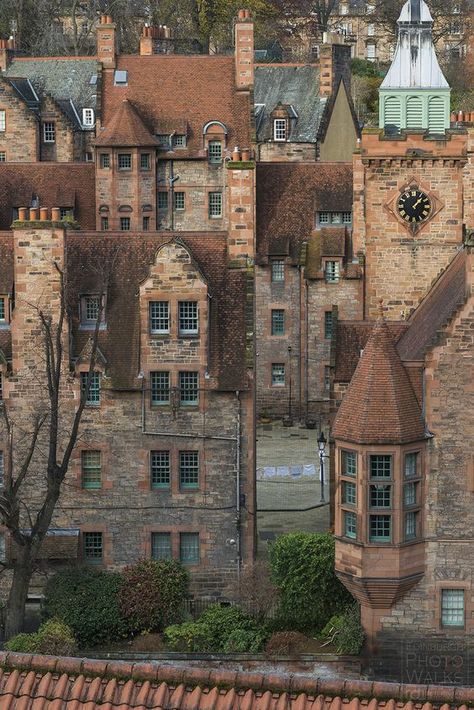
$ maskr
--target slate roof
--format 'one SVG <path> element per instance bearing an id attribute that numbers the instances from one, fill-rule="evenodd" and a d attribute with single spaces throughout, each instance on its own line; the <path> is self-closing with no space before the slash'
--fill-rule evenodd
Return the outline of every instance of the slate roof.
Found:
<path id="1" fill-rule="evenodd" d="M 38 95 L 46 93 L 51 96 L 66 115 L 76 127 L 81 128 L 82 108 L 96 108 L 96 101 L 97 85 L 90 85 L 91 76 L 97 75 L 98 69 L 97 59 L 91 58 L 77 57 L 23 58 L 16 57 L 3 75 L 7 77 L 29 79 Z M 71 106 L 71 100 L 74 105 L 75 109 Z"/>
<path id="2" fill-rule="evenodd" d="M 67 248 L 70 309 L 73 315 L 72 332 L 72 358 L 78 358 L 90 337 L 90 332 L 79 330 L 78 298 L 80 294 L 97 292 L 100 276 L 97 267 L 108 262 L 115 254 L 106 312 L 107 328 L 99 333 L 99 346 L 107 363 L 107 374 L 114 389 L 134 389 L 141 385 L 136 379 L 140 369 L 139 353 L 140 323 L 138 292 L 141 281 L 148 276 L 150 267 L 160 246 L 172 240 L 173 234 L 106 233 L 67 232 Z M 246 388 L 245 357 L 246 273 L 242 270 L 227 270 L 227 235 L 223 233 L 180 233 L 174 236 L 188 248 L 208 283 L 211 297 L 210 332 L 210 357 L 209 368 L 211 376 L 217 378 L 218 388 L 229 392 Z"/>
<path id="3" fill-rule="evenodd" d="M 0 229 L 9 229 L 12 222 L 12 209 L 23 206 L 29 207 L 34 194 L 39 196 L 40 206 L 50 207 L 74 207 L 75 218 L 80 224 L 83 229 L 95 229 L 95 167 L 93 163 L 41 163 L 0 163 Z"/>
<path id="4" fill-rule="evenodd" d="M 250 122 L 251 108 L 249 92 L 238 92 L 235 87 L 235 71 L 234 58 L 226 56 L 199 56 L 167 55 L 137 56 L 118 56 L 117 70 L 127 71 L 128 86 L 114 86 L 114 70 L 106 70 L 103 74 L 103 104 L 102 109 L 103 125 L 106 129 L 125 98 L 129 99 L 152 135 L 158 134 L 163 121 L 171 124 L 188 120 L 187 148 L 173 150 L 173 158 L 205 157 L 203 150 L 203 128 L 209 121 L 216 120 L 223 122 L 229 130 L 227 146 L 231 151 L 236 144 L 242 148 L 250 146 Z"/>
<path id="5" fill-rule="evenodd" d="M 392 334 L 381 316 L 375 324 L 335 418 L 332 431 L 334 438 L 362 444 L 402 444 L 425 439 L 425 428 L 420 408 L 409 378 L 396 350 Z"/>
<path id="6" fill-rule="evenodd" d="M 464 250 L 457 254 L 448 267 L 442 274 L 419 306 L 408 320 L 408 328 L 397 344 L 398 351 L 403 360 L 423 360 L 427 349 L 436 344 L 439 333 L 456 311 L 465 301 L 467 294 L 466 269 L 467 251 Z"/>
<path id="7" fill-rule="evenodd" d="M 256 107 L 257 142 L 272 140 L 273 134 L 272 122 L 270 118 L 272 112 L 279 102 L 285 105 L 292 106 L 297 114 L 297 119 L 290 120 L 290 129 L 289 140 L 293 142 L 303 142 L 316 143 L 319 126 L 323 113 L 326 101 L 319 98 L 319 66 L 314 64 L 306 65 L 265 64 L 255 66 L 254 100 Z"/>
<path id="8" fill-rule="evenodd" d="M 95 141 L 95 145 L 102 146 L 121 146 L 125 147 L 158 146 L 158 140 L 152 136 L 148 129 L 129 100 L 124 99 L 105 129 L 99 135 Z"/>
<path id="9" fill-rule="evenodd" d="M 252 673 L 177 667 L 155 663 L 133 663 L 31 655 L 9 654 L 2 652 L 0 658 L 0 692 L 5 710 L 70 710 L 81 707 L 90 710 L 133 710 L 396 710 L 471 710 L 474 706 L 474 692 L 472 688 L 400 684 L 357 680 L 324 680 L 312 676 Z"/>
<path id="10" fill-rule="evenodd" d="M 353 197 L 353 180 L 352 163 L 302 163 L 257 163 L 257 254 L 260 261 L 264 261 L 271 254 L 289 254 L 295 261 L 299 259 L 302 244 L 309 239 L 315 227 L 315 216 L 317 211 L 352 211 Z"/>

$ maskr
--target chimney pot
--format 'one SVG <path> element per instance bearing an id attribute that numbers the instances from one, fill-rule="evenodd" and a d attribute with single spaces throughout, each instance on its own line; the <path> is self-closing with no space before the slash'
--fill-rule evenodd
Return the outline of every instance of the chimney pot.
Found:
<path id="1" fill-rule="evenodd" d="M 51 218 L 53 222 L 59 222 L 60 220 L 60 208 L 56 207 L 53 207 L 51 210 Z"/>
<path id="2" fill-rule="evenodd" d="M 29 213 L 29 209 L 25 207 L 20 207 L 18 211 L 18 219 L 23 222 L 28 220 Z"/>
<path id="3" fill-rule="evenodd" d="M 38 219 L 38 209 L 36 208 L 30 208 L 29 211 L 29 221 L 37 221 Z"/>
<path id="4" fill-rule="evenodd" d="M 48 221 L 49 217 L 49 209 L 46 207 L 41 207 L 40 210 L 40 220 L 43 221 Z"/>
<path id="5" fill-rule="evenodd" d="M 112 16 L 108 15 L 107 16 L 107 22 L 108 24 L 112 24 L 113 23 L 113 19 Z"/>
<path id="6" fill-rule="evenodd" d="M 241 155 L 240 150 L 238 146 L 236 146 L 232 154 L 232 161 L 236 162 L 241 160 Z"/>
<path id="7" fill-rule="evenodd" d="M 238 12 L 238 19 L 241 20 L 245 19 L 246 15 L 246 13 L 245 9 L 240 9 Z"/>

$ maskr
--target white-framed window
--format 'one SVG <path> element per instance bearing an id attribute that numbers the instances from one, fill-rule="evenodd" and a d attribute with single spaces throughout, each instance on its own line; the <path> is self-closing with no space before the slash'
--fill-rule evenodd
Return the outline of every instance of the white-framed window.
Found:
<path id="1" fill-rule="evenodd" d="M 170 324 L 169 303 L 166 301 L 152 301 L 149 305 L 149 318 L 150 332 L 153 334 L 167 334 L 170 330 Z"/>
<path id="2" fill-rule="evenodd" d="M 179 386 L 180 404 L 183 406 L 193 406 L 198 404 L 199 400 L 199 373 L 192 371 L 183 371 L 179 373 Z"/>
<path id="3" fill-rule="evenodd" d="M 273 127 L 274 129 L 274 140 L 283 142 L 287 140 L 287 120 L 278 118 L 279 119 L 274 119 Z"/>
<path id="4" fill-rule="evenodd" d="M 170 450 L 160 450 L 158 451 L 151 451 L 150 456 L 150 473 L 151 489 L 166 489 L 170 487 L 171 479 L 171 473 Z"/>
<path id="5" fill-rule="evenodd" d="M 195 301 L 180 301 L 178 307 L 178 319 L 179 335 L 197 335 L 199 327 L 198 316 L 198 303 Z"/>
<path id="6" fill-rule="evenodd" d="M 327 261 L 325 264 L 325 279 L 327 283 L 338 283 L 340 276 L 340 261 Z"/>
<path id="7" fill-rule="evenodd" d="M 343 3 L 340 3 L 339 11 L 341 15 L 347 15 L 348 13 L 348 6 L 346 2 L 341 2 Z"/>
<path id="8" fill-rule="evenodd" d="M 180 533 L 180 560 L 182 564 L 198 564 L 200 559 L 200 548 L 199 533 Z"/>
<path id="9" fill-rule="evenodd" d="M 280 387 L 285 386 L 285 363 L 273 363 L 271 367 L 271 383 L 273 387 Z"/>
<path id="10" fill-rule="evenodd" d="M 222 161 L 222 142 L 217 140 L 213 140 L 208 142 L 208 157 L 209 163 L 214 164 L 220 164 Z"/>
<path id="11" fill-rule="evenodd" d="M 222 192 L 209 192 L 209 218 L 222 218 Z"/>
<path id="12" fill-rule="evenodd" d="M 50 121 L 43 123 L 43 139 L 45 143 L 55 143 L 55 123 Z"/>
<path id="13" fill-rule="evenodd" d="M 151 405 L 167 405 L 170 401 L 170 373 L 167 371 L 154 371 L 150 373 L 151 401 Z"/>
<path id="14" fill-rule="evenodd" d="M 90 374 L 90 384 L 86 399 L 86 405 L 95 406 L 99 406 L 101 397 L 101 373 L 95 371 Z M 81 372 L 80 376 L 81 378 L 81 392 L 83 397 L 87 391 L 87 387 L 89 379 L 89 372 Z"/>
<path id="15" fill-rule="evenodd" d="M 366 46 L 366 59 L 369 61 L 375 61 L 376 57 L 376 47 L 375 43 L 371 42 L 368 42 Z"/>
<path id="16" fill-rule="evenodd" d="M 462 628 L 465 624 L 465 593 L 463 589 L 441 589 L 441 625 L 444 627 L 455 627 Z"/>
<path id="17" fill-rule="evenodd" d="M 199 486 L 199 452 L 195 451 L 179 451 L 179 483 L 180 489 L 197 489 Z"/>
<path id="18" fill-rule="evenodd" d="M 4 109 L 0 109 L 0 132 L 5 132 L 6 130 L 6 110 Z"/>
<path id="19" fill-rule="evenodd" d="M 103 559 L 103 536 L 102 532 L 83 532 L 83 557 L 85 562 L 89 564 L 101 564 Z"/>
<path id="20" fill-rule="evenodd" d="M 172 138 L 172 147 L 175 148 L 186 148 L 187 143 L 187 139 L 185 134 L 175 134 Z"/>
<path id="21" fill-rule="evenodd" d="M 81 297 L 80 305 L 81 313 L 81 323 L 84 325 L 95 325 L 99 317 L 100 312 L 101 300 L 100 296 L 96 294 L 88 294 Z M 103 311 L 101 320 L 105 319 Z"/>
<path id="22" fill-rule="evenodd" d="M 0 324 L 2 324 L 7 323 L 9 319 L 8 306 L 8 297 L 6 296 L 0 296 Z"/>
<path id="23" fill-rule="evenodd" d="M 181 191 L 177 191 L 173 193 L 174 201 L 174 209 L 178 211 L 182 211 L 185 210 L 185 192 Z"/>
<path id="24" fill-rule="evenodd" d="M 164 148 L 169 149 L 169 138 L 170 138 L 168 134 L 158 134 L 157 133 L 156 138 L 158 140 L 160 147 Z"/>
<path id="25" fill-rule="evenodd" d="M 82 489 L 100 489 L 102 484 L 101 479 L 101 454 L 100 450 L 83 450 L 81 453 L 81 471 Z"/>
<path id="26" fill-rule="evenodd" d="M 90 108 L 83 108 L 82 112 L 83 120 L 83 126 L 86 127 L 93 127 L 95 123 L 95 118 L 94 109 Z"/>
<path id="27" fill-rule="evenodd" d="M 132 155 L 129 153 L 119 153 L 118 156 L 118 169 L 121 170 L 131 170 L 132 166 Z"/>
<path id="28" fill-rule="evenodd" d="M 369 23 L 367 26 L 367 35 L 372 37 L 373 36 L 375 35 L 375 26 L 373 23 Z"/>
<path id="29" fill-rule="evenodd" d="M 321 211 L 317 213 L 317 221 L 319 225 L 326 226 L 335 225 L 337 226 L 342 224 L 345 225 L 352 225 L 352 212 L 348 211 L 340 212 Z"/>
<path id="30" fill-rule="evenodd" d="M 158 560 L 165 559 L 172 559 L 172 554 L 171 533 L 167 532 L 155 532 L 151 534 L 151 553 L 152 559 Z"/>

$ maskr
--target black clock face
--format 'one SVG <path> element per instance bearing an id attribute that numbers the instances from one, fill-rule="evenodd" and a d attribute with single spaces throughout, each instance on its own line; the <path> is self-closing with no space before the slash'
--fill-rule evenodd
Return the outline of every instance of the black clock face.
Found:
<path id="1" fill-rule="evenodd" d="M 432 207 L 430 199 L 425 193 L 415 188 L 409 188 L 403 193 L 401 195 L 398 202 L 398 211 L 401 217 L 408 223 L 415 224 L 423 221 L 427 219 L 431 213 Z"/>

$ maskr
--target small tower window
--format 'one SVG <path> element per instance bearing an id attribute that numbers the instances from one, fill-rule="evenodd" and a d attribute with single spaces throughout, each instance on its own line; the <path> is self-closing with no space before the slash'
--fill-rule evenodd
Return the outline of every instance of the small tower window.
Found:
<path id="1" fill-rule="evenodd" d="M 95 122 L 94 111 L 92 108 L 84 108 L 82 114 L 83 112 L 83 126 L 86 127 L 93 127 Z"/>
<path id="2" fill-rule="evenodd" d="M 384 123 L 385 127 L 390 126 L 399 129 L 401 128 L 401 103 L 399 97 L 394 96 L 386 97 L 384 104 Z"/>
<path id="3" fill-rule="evenodd" d="M 274 120 L 274 140 L 282 142 L 287 140 L 287 120 L 279 118 Z"/>

